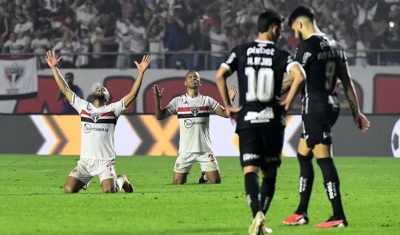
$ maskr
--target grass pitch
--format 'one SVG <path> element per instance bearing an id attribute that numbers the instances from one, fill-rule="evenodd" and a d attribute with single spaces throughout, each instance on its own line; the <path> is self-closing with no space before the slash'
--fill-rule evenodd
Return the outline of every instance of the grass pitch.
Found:
<path id="1" fill-rule="evenodd" d="M 181 235 L 225 235 L 229 234 L 245 235 L 251 220 L 250 210 L 246 203 L 240 166 L 238 158 L 219 158 L 222 175 L 222 185 L 198 185 L 199 166 L 195 165 L 186 185 L 180 186 L 172 186 L 172 171 L 175 157 L 121 157 L 117 159 L 117 172 L 127 174 L 135 186 L 135 194 L 102 194 L 98 178 L 94 179 L 87 190 L 75 195 L 63 195 L 63 184 L 69 172 L 75 166 L 77 157 L 42 156 L 28 155 L 19 156 L 11 155 L 0 155 L 0 234 L 76 235 L 81 234 L 89 235 L 162 234 Z M 335 158 L 341 180 L 343 200 L 349 223 L 349 228 L 331 229 L 316 229 L 313 225 L 327 219 L 331 213 L 331 207 L 322 186 L 322 179 L 319 167 L 315 164 L 316 178 L 309 211 L 311 220 L 310 225 L 302 227 L 285 227 L 281 221 L 295 210 L 298 202 L 298 168 L 297 159 L 287 157 L 283 162 L 279 175 L 275 197 L 267 216 L 268 226 L 274 230 L 273 234 L 303 235 L 308 234 L 370 234 L 389 235 L 400 234 L 400 159 L 386 158 Z"/>

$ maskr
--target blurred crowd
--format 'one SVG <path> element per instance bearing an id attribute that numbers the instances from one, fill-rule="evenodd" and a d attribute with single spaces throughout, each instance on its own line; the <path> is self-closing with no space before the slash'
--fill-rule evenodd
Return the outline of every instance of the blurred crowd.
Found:
<path id="1" fill-rule="evenodd" d="M 321 30 L 336 40 L 348 51 L 349 63 L 353 65 L 399 65 L 400 61 L 396 53 L 366 53 L 365 50 L 391 50 L 400 49 L 399 37 L 400 29 L 400 0 L 0 0 L 0 45 L 3 53 L 9 53 L 15 56 L 22 53 L 35 53 L 43 55 L 45 51 L 51 49 L 64 54 L 61 67 L 68 68 L 129 68 L 134 66 L 133 60 L 140 60 L 143 52 L 151 52 L 153 60 L 150 67 L 155 68 L 164 67 L 182 69 L 216 69 L 224 59 L 228 51 L 238 44 L 254 40 L 257 35 L 256 21 L 259 13 L 268 8 L 274 9 L 286 16 L 299 4 L 305 4 L 313 7 L 317 14 L 317 20 Z M 298 43 L 290 29 L 286 28 L 279 44 L 292 52 Z M 39 66 L 45 66 L 44 57 L 39 56 Z M 211 50 L 211 54 L 203 53 Z M 105 55 L 100 53 L 110 53 Z"/>

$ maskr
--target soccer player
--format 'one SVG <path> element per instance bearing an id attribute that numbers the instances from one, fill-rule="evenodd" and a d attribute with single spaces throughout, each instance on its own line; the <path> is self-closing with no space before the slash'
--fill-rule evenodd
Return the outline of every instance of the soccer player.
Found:
<path id="1" fill-rule="evenodd" d="M 199 73 L 195 71 L 189 71 L 185 77 L 184 84 L 187 88 L 187 93 L 183 95 L 174 98 L 170 102 L 164 109 L 160 109 L 160 101 L 162 97 L 163 88 L 160 91 L 156 84 L 153 88 L 155 99 L 155 115 L 158 120 L 162 120 L 174 114 L 177 114 L 180 126 L 180 136 L 178 156 L 174 168 L 173 183 L 178 185 L 186 183 L 188 175 L 194 162 L 198 162 L 206 178 L 210 183 L 215 184 L 221 183 L 221 179 L 219 171 L 219 166 L 217 160 L 212 151 L 211 146 L 211 141 L 209 131 L 209 119 L 210 113 L 214 113 L 222 117 L 228 118 L 223 107 L 219 103 L 209 96 L 204 96 L 199 93 L 199 89 L 201 85 Z M 233 100 L 236 93 L 236 88 L 232 86 L 230 99 Z"/>
<path id="2" fill-rule="evenodd" d="M 345 53 L 335 41 L 325 36 L 317 27 L 313 10 L 305 6 L 300 6 L 293 11 L 289 18 L 289 26 L 294 30 L 296 38 L 301 40 L 295 54 L 295 61 L 301 63 L 308 77 L 302 90 L 302 109 L 303 131 L 299 141 L 297 157 L 300 165 L 300 177 L 299 181 L 300 203 L 295 213 L 283 221 L 286 225 L 302 225 L 308 223 L 308 207 L 314 179 L 314 171 L 312 161 L 313 156 L 317 159 L 317 163 L 321 169 L 325 188 L 333 209 L 333 216 L 324 222 L 315 226 L 320 228 L 335 227 L 343 227 L 348 225 L 341 201 L 340 184 L 339 177 L 333 161 L 332 150 L 332 136 L 331 129 L 339 115 L 339 103 L 334 89 L 338 76 L 342 83 L 350 105 L 356 126 L 363 132 L 369 128 L 370 123 L 365 116 L 361 113 L 349 70 Z M 288 99 L 285 104 L 290 105 L 293 99 Z M 292 87 L 291 91 L 297 88 Z"/>
<path id="3" fill-rule="evenodd" d="M 81 133 L 81 155 L 76 167 L 70 173 L 66 181 L 64 188 L 64 193 L 77 193 L 82 189 L 86 189 L 91 179 L 97 175 L 100 179 L 103 193 L 114 193 L 119 192 L 122 188 L 127 193 L 133 193 L 133 186 L 125 175 L 116 175 L 115 164 L 116 154 L 114 148 L 114 137 L 115 127 L 118 118 L 129 106 L 136 97 L 140 88 L 144 74 L 150 62 L 150 56 L 145 55 L 140 64 L 134 61 L 139 71 L 135 82 L 130 92 L 119 101 L 114 103 L 108 104 L 110 98 L 110 94 L 105 87 L 99 87 L 94 92 L 94 102 L 90 103 L 78 97 L 75 93 L 71 91 L 67 83 L 60 73 L 56 66 L 60 62 L 61 58 L 56 58 L 54 50 L 46 53 L 46 60 L 52 71 L 59 88 L 69 102 L 77 111 L 80 115 L 82 128 Z"/>
<path id="4" fill-rule="evenodd" d="M 276 11 L 268 10 L 258 16 L 258 38 L 253 42 L 237 46 L 232 51 L 226 62 L 222 64 L 217 73 L 216 78 L 218 88 L 226 108 L 226 113 L 237 121 L 236 132 L 239 136 L 240 159 L 244 177 L 246 196 L 253 215 L 253 221 L 249 229 L 249 234 L 254 235 L 270 233 L 270 229 L 265 227 L 265 215 L 274 196 L 277 170 L 281 163 L 281 153 L 283 144 L 285 123 L 285 111 L 280 101 L 281 92 L 286 90 L 288 84 L 297 89 L 304 80 L 304 72 L 300 64 L 293 61 L 290 54 L 275 46 L 281 34 L 283 18 Z M 234 108 L 229 99 L 225 80 L 236 71 L 238 76 L 239 98 L 240 108 Z M 261 168 L 262 174 L 262 184 L 260 189 L 258 173 Z M 286 71 L 289 75 L 284 81 L 283 77 Z M 291 90 L 287 96 L 295 96 Z"/>

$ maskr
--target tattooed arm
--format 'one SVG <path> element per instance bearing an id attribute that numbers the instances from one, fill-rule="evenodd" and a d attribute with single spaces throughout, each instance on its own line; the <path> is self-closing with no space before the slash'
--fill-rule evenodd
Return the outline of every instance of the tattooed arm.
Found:
<path id="1" fill-rule="evenodd" d="M 339 75 L 339 79 L 342 81 L 343 89 L 345 93 L 351 110 L 352 110 L 353 116 L 358 115 L 360 112 L 359 104 L 352 79 L 350 74 L 347 62 L 342 64 L 341 69 Z"/>

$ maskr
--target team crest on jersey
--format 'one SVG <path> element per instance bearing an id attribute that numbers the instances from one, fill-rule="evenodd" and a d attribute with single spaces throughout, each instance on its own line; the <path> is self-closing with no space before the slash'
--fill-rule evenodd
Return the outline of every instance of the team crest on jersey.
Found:
<path id="1" fill-rule="evenodd" d="M 23 66 L 20 66 L 16 63 L 14 63 L 10 66 L 8 66 L 4 69 L 6 77 L 13 86 L 22 76 L 25 70 Z"/>
<path id="2" fill-rule="evenodd" d="M 100 113 L 91 113 L 91 115 L 90 115 L 92 120 L 95 122 L 97 122 L 97 121 L 100 117 Z"/>
<path id="3" fill-rule="evenodd" d="M 191 110 L 191 113 L 195 116 L 197 116 L 198 112 L 199 114 L 200 109 L 197 107 L 191 107 L 190 112 Z"/>

